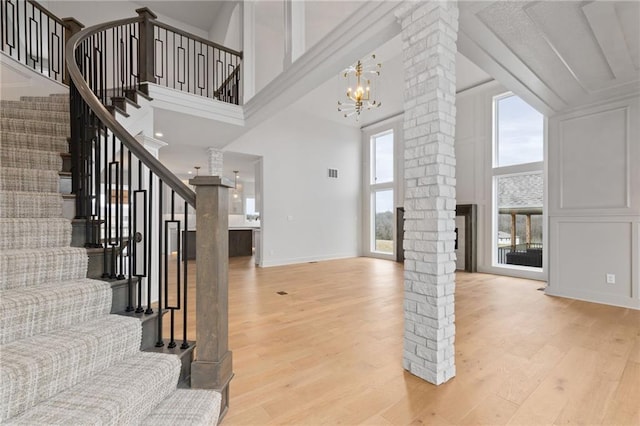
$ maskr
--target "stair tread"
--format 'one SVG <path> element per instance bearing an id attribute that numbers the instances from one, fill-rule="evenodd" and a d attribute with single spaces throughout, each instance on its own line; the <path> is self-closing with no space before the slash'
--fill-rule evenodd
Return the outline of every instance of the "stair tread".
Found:
<path id="1" fill-rule="evenodd" d="M 114 315 L 103 315 L 82 323 L 52 331 L 46 334 L 18 340 L 0 347 L 1 358 L 12 362 L 3 362 L 0 366 L 1 376 L 6 383 L 11 383 L 11 386 L 3 386 L 0 392 L 0 421 L 12 417 L 49 398 L 53 397 L 130 356 L 138 354 L 141 338 L 141 330 L 139 320 Z"/>
<path id="2" fill-rule="evenodd" d="M 40 102 L 29 101 L 11 100 L 0 100 L 0 105 L 3 109 L 5 108 L 24 109 L 38 111 L 64 112 L 69 113 L 69 105 L 64 103 Z"/>
<path id="3" fill-rule="evenodd" d="M 112 293 L 110 284 L 102 281 L 85 278 L 60 282 L 56 282 L 25 288 L 6 290 L 0 290 L 0 346 L 13 341 L 45 333 L 63 327 L 86 321 L 96 316 L 108 314 L 111 308 Z"/>
<path id="4" fill-rule="evenodd" d="M 8 118 L 0 117 L 0 124 L 2 128 L 11 132 L 35 134 L 40 134 L 50 136 L 65 137 L 69 136 L 70 132 L 69 123 L 63 123 L 13 118 Z"/>
<path id="5" fill-rule="evenodd" d="M 70 115 L 68 111 L 61 111 L 39 110 L 23 108 L 3 108 L 0 112 L 0 117 L 4 118 L 21 119 L 50 122 L 61 122 L 68 123 L 70 120 Z"/>
<path id="6" fill-rule="evenodd" d="M 21 96 L 20 99 L 21 101 L 42 102 L 69 104 L 69 94 L 53 94 L 55 95 L 43 96 Z"/>
<path id="7" fill-rule="evenodd" d="M 10 419 L 9 423 L 27 425 L 40 424 L 138 424 L 163 400 L 175 390 L 181 365 L 177 357 L 141 352 L 127 358 L 96 374 L 74 387 L 51 397 L 17 417 Z"/>
<path id="8" fill-rule="evenodd" d="M 162 425 L 170 426 L 173 425 L 191 425 L 195 426 L 216 425 L 220 410 L 221 396 L 219 392 L 211 390 L 193 389 L 177 389 L 160 403 L 144 421 L 145 424 Z"/>
<path id="9" fill-rule="evenodd" d="M 0 138 L 2 141 L 2 147 L 12 149 L 12 148 L 23 149 L 34 149 L 43 151 L 62 152 L 68 152 L 69 148 L 68 142 L 66 136 L 57 136 L 51 135 L 33 134 L 21 132 L 9 131 L 3 128 L 3 129 L 0 133 Z"/>
<path id="10" fill-rule="evenodd" d="M 0 164 L 4 167 L 25 168 L 43 170 L 53 170 L 58 171 L 62 169 L 62 158 L 60 154 L 53 151 L 45 150 L 28 149 L 20 148 L 11 148 L 0 145 Z"/>
<path id="11" fill-rule="evenodd" d="M 12 191 L 53 192 L 59 191 L 59 177 L 57 171 L 47 170 L 35 170 L 23 168 L 9 167 L 2 167 L 0 170 L 0 189 Z"/>
<path id="12" fill-rule="evenodd" d="M 70 221 L 64 218 L 0 218 L 0 250 L 54 247 L 64 247 L 70 245 L 72 228 Z"/>
<path id="13" fill-rule="evenodd" d="M 13 217 L 34 217 L 38 218 L 55 217 L 62 217 L 62 210 L 63 198 L 59 192 L 43 192 L 13 191 L 0 190 L 0 217 L 10 218 Z"/>
<path id="14" fill-rule="evenodd" d="M 0 250 L 0 272 L 0 289 L 21 288 L 36 285 L 43 282 L 62 281 L 72 279 L 85 278 L 88 264 L 88 256 L 85 248 L 63 247 L 52 248 Z"/>

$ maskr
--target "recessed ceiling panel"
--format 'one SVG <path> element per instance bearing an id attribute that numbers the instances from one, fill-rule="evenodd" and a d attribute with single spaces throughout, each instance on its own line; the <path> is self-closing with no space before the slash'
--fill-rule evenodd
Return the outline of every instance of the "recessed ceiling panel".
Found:
<path id="1" fill-rule="evenodd" d="M 620 23 L 629 52 L 636 70 L 640 70 L 640 2 L 628 1 L 623 2 L 616 2 L 614 5 L 618 19 Z"/>
<path id="2" fill-rule="evenodd" d="M 591 90 L 598 89 L 616 79 L 604 55 L 582 10 L 580 2 L 536 2 L 524 8 L 525 12 L 540 30 L 541 35 L 576 77 L 580 84 Z"/>
<path id="3" fill-rule="evenodd" d="M 496 2 L 479 12 L 477 16 L 489 30 L 493 32 L 513 53 L 518 59 L 524 63 L 540 80 L 545 82 L 555 93 L 559 97 L 565 101 L 583 96 L 587 92 L 578 82 L 574 76 L 545 39 L 544 34 L 526 13 L 521 2 Z"/>

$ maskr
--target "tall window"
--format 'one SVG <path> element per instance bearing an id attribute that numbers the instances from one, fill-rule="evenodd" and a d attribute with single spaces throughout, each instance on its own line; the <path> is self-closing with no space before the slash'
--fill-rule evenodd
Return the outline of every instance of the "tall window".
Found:
<path id="1" fill-rule="evenodd" d="M 493 179 L 494 209 L 493 209 L 494 265 L 499 266 L 534 268 L 542 268 L 544 231 L 543 224 L 544 200 L 544 116 L 515 95 L 508 93 L 494 98 L 494 146 Z"/>
<path id="2" fill-rule="evenodd" d="M 370 207 L 371 221 L 370 232 L 371 252 L 393 255 L 394 251 L 394 174 L 394 134 L 391 130 L 371 136 L 370 140 L 371 166 L 369 183 L 371 200 Z"/>

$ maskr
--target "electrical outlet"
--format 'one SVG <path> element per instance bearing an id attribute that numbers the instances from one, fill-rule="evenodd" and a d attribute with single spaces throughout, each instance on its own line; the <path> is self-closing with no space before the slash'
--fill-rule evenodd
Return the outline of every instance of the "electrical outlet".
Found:
<path id="1" fill-rule="evenodd" d="M 606 276 L 606 283 L 609 284 L 615 284 L 615 274 L 607 273 Z"/>

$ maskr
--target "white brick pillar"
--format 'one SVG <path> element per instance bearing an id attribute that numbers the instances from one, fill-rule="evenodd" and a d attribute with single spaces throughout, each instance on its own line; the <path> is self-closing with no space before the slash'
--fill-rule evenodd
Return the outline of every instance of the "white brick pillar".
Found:
<path id="1" fill-rule="evenodd" d="M 404 306 L 405 326 L 403 360 L 403 367 L 413 374 L 435 384 L 441 384 L 455 376 L 454 351 L 455 329 L 454 321 L 455 259 L 455 155 L 454 151 L 455 109 L 455 60 L 458 23 L 458 7 L 455 1 L 411 2 L 399 15 L 402 27 L 403 55 L 405 75 L 404 116 L 405 206 L 405 232 L 404 236 L 405 260 L 405 291 Z"/>
<path id="2" fill-rule="evenodd" d="M 208 148 L 209 160 L 209 176 L 216 176 L 223 177 L 223 153 L 220 149 L 214 148 Z"/>

